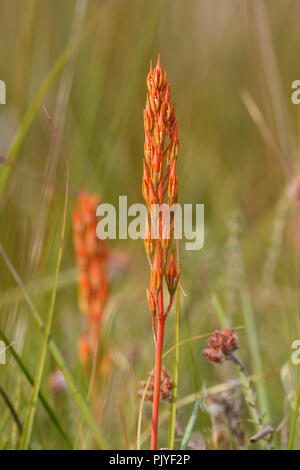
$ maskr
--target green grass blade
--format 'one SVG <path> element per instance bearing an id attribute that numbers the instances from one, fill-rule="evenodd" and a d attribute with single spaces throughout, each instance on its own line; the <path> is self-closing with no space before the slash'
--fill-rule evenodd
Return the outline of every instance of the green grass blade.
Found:
<path id="1" fill-rule="evenodd" d="M 46 360 L 49 338 L 51 330 L 54 312 L 59 274 L 63 250 L 63 244 L 65 235 L 69 190 L 69 166 L 68 159 L 60 139 L 54 128 L 51 120 L 45 109 L 45 111 L 60 146 L 65 159 L 66 169 L 66 186 L 64 202 L 63 215 L 60 237 L 60 241 L 55 272 L 53 288 L 49 307 L 46 320 L 46 324 L 43 335 L 43 339 L 41 348 L 32 391 L 29 404 L 19 448 L 22 450 L 27 449 L 30 444 L 37 402 L 42 380 Z"/>
<path id="2" fill-rule="evenodd" d="M 145 400 L 146 393 L 150 382 L 151 374 L 153 373 L 154 369 L 155 368 L 153 368 L 150 373 L 143 392 L 141 399 L 138 416 L 137 435 L 137 450 L 140 450 L 141 442 L 142 442 L 141 437 L 141 428 L 142 422 L 143 408 Z M 191 342 L 201 339 L 207 338 L 212 335 L 212 332 L 211 332 L 203 334 L 188 338 L 179 342 L 178 343 L 178 347 L 180 347 Z M 176 346 L 172 346 L 172 347 L 167 350 L 167 351 L 163 353 L 162 358 L 163 359 L 169 355 L 170 353 L 174 351 Z M 240 327 L 235 328 L 239 330 Z"/>
<path id="3" fill-rule="evenodd" d="M 228 323 L 226 318 L 226 314 L 219 298 L 215 292 L 212 296 L 212 303 L 216 311 L 220 325 L 223 328 L 228 327 Z M 245 378 L 240 369 L 235 365 L 236 370 L 241 386 L 242 392 L 246 401 L 247 405 L 251 402 L 251 398 L 249 388 Z M 252 406 L 248 406 L 249 413 L 251 418 L 252 422 L 255 423 L 255 428 L 257 432 L 260 430 L 260 427 L 255 414 Z M 263 441 L 259 441 L 258 444 L 263 449 Z"/>
<path id="4" fill-rule="evenodd" d="M 14 136 L 7 153 L 7 163 L 14 161 L 18 154 L 21 148 L 27 133 L 48 92 L 55 81 L 62 71 L 65 65 L 81 42 L 96 25 L 103 16 L 103 14 L 115 4 L 117 0 L 111 0 L 106 2 L 84 27 L 82 30 L 69 46 L 63 51 L 56 61 L 33 99 L 26 112 Z M 1 167 L 0 180 L 0 194 L 2 194 L 3 190 L 11 169 L 10 165 L 4 165 Z"/>
<path id="5" fill-rule="evenodd" d="M 300 377 L 299 375 L 298 383 L 296 400 L 295 409 L 293 414 L 291 428 L 288 446 L 288 450 L 293 450 L 294 445 L 294 441 L 296 430 L 296 426 L 299 413 L 300 401 Z"/>
<path id="6" fill-rule="evenodd" d="M 175 321 L 174 344 L 173 374 L 173 379 L 172 398 L 170 415 L 169 430 L 168 445 L 168 449 L 173 450 L 174 448 L 175 431 L 176 423 L 176 410 L 178 391 L 178 378 L 179 356 L 179 326 L 180 304 L 180 290 L 181 289 L 177 288 L 176 293 L 176 298 Z"/>
<path id="7" fill-rule="evenodd" d="M 227 323 L 226 315 L 220 300 L 217 294 L 213 292 L 212 297 L 212 304 L 216 312 L 218 319 L 219 322 L 222 328 L 228 327 L 227 326 L 228 321 Z"/>
<path id="8" fill-rule="evenodd" d="M 72 444 L 71 439 L 67 435 L 60 424 L 55 414 L 50 405 L 40 390 L 38 397 L 40 401 L 52 422 L 70 449 L 72 449 Z M 2 330 L 0 328 L 0 337 L 9 348 L 8 348 L 20 369 L 30 384 L 33 385 L 34 381 L 33 378 L 22 360 Z"/>
<path id="9" fill-rule="evenodd" d="M 82 414 L 82 415 L 92 431 L 95 438 L 100 448 L 109 450 L 110 446 L 85 399 L 81 393 L 78 386 L 61 353 L 52 336 L 49 336 L 49 347 L 53 357 L 64 376 L 75 401 Z M 29 307 L 29 310 L 41 331 L 44 331 L 45 325 L 40 314 L 37 309 L 32 300 L 22 280 L 3 249 L 3 248 L 0 244 L 0 253 L 18 285 L 23 292 L 24 298 Z"/>
<path id="10" fill-rule="evenodd" d="M 186 428 L 181 444 L 181 450 L 186 450 L 188 446 L 196 421 L 197 418 L 200 401 L 200 395 L 199 395 L 196 401 L 191 415 Z"/>
<path id="11" fill-rule="evenodd" d="M 98 343 L 95 349 L 95 350 L 93 358 L 92 369 L 89 382 L 88 391 L 86 399 L 87 403 L 89 403 L 96 377 L 97 368 L 98 360 Z M 81 434 L 79 431 L 73 447 L 73 450 L 78 450 L 79 448 Z"/>
<path id="12" fill-rule="evenodd" d="M 260 353 L 260 349 L 254 317 L 254 312 L 250 295 L 247 283 L 245 271 L 242 259 L 241 260 L 241 268 L 242 276 L 240 284 L 240 290 L 243 314 L 245 323 L 246 333 L 249 349 L 253 366 L 253 373 L 256 374 L 262 372 L 262 362 Z M 260 382 L 257 386 L 257 393 L 259 405 L 262 413 L 265 417 L 266 421 L 270 420 L 271 416 L 267 394 L 265 388 L 264 383 Z"/>

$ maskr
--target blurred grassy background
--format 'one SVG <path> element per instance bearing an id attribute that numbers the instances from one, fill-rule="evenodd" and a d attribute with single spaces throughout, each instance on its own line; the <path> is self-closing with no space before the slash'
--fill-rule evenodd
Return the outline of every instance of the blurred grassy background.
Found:
<path id="1" fill-rule="evenodd" d="M 6 156 L 13 137 L 27 109 L 56 60 L 87 22 L 103 8 L 96 23 L 82 39 L 43 99 L 60 132 L 70 160 L 71 188 L 67 229 L 53 331 L 68 363 L 82 384 L 86 388 L 77 355 L 77 342 L 81 324 L 77 303 L 75 263 L 70 220 L 71 208 L 81 187 L 99 193 L 104 202 L 117 203 L 119 195 L 127 195 L 129 204 L 142 201 L 143 111 L 146 93 L 146 80 L 150 59 L 155 61 L 159 52 L 170 83 L 179 123 L 180 151 L 178 165 L 180 203 L 205 203 L 205 248 L 199 252 L 181 252 L 182 283 L 188 295 L 183 300 L 180 324 L 180 339 L 208 332 L 219 326 L 211 301 L 211 294 L 217 291 L 233 326 L 245 324 L 241 299 L 241 258 L 244 265 L 251 295 L 263 366 L 261 371 L 255 369 L 244 329 L 239 333 L 242 356 L 252 372 L 277 373 L 264 379 L 273 425 L 278 425 L 284 417 L 284 390 L 279 371 L 290 358 L 292 341 L 300 338 L 299 311 L 299 207 L 289 201 L 278 216 L 278 204 L 290 177 L 260 134 L 241 98 L 241 90 L 249 90 L 279 145 L 297 172 L 299 145 L 299 108 L 291 103 L 291 83 L 300 77 L 299 52 L 300 31 L 298 22 L 300 5 L 297 0 L 240 1 L 236 0 L 153 0 L 86 1 L 82 0 L 0 0 L 0 79 L 7 83 L 7 104 L 0 107 L 0 155 Z M 65 166 L 41 106 L 14 161 L 3 163 L 0 169 L 11 168 L 0 201 L 0 242 L 26 283 L 40 311 L 47 312 L 57 255 L 64 194 Z M 153 364 L 154 346 L 145 295 L 149 274 L 142 241 L 111 241 L 111 248 L 130 253 L 130 268 L 112 280 L 110 307 L 112 311 L 107 328 L 107 342 L 114 350 L 112 367 L 102 388 L 102 402 L 106 405 L 101 425 L 114 448 L 125 447 L 120 419 L 120 408 L 125 417 L 130 441 L 134 444 L 138 404 L 137 387 Z M 41 336 L 4 262 L 0 258 L 0 324 L 33 374 L 35 369 Z M 201 356 L 204 340 L 180 348 L 179 399 L 234 376 L 232 368 L 213 367 Z M 1 366 L 0 380 L 23 420 L 30 389 L 7 351 L 8 366 Z M 68 393 L 53 397 L 46 380 L 55 367 L 49 355 L 42 389 L 71 435 L 76 437 L 79 415 Z M 65 445 L 39 405 L 34 431 L 33 447 L 59 448 Z M 0 401 L 1 445 L 14 446 L 13 424 L 2 401 Z M 205 436 L 210 434 L 210 422 L 203 407 L 195 428 Z M 178 410 L 178 419 L 184 428 L 193 409 L 191 404 Z M 172 346 L 174 316 L 170 315 L 167 325 L 165 348 Z M 167 423 L 161 427 L 161 446 L 167 435 Z M 150 417 L 150 406 L 145 406 L 145 424 Z M 166 360 L 166 366 L 172 368 L 171 354 Z M 300 448 L 300 435 L 298 431 L 295 448 Z M 289 380 L 295 380 L 295 366 Z M 279 432 L 274 441 L 279 447 Z"/>

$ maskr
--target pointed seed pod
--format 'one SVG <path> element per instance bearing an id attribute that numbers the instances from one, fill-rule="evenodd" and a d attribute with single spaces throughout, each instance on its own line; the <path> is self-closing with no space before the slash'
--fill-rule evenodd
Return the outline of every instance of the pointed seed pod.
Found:
<path id="1" fill-rule="evenodd" d="M 178 282 L 179 282 L 180 272 L 178 272 L 175 263 L 174 255 L 174 251 L 172 249 L 172 251 L 168 268 L 166 275 L 166 279 L 169 292 L 169 293 L 172 298 L 177 288 Z"/>

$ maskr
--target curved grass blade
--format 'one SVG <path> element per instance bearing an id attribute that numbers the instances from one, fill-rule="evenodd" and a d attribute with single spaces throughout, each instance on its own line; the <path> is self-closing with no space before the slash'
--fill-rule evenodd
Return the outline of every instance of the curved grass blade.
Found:
<path id="1" fill-rule="evenodd" d="M 39 393 L 39 399 L 45 410 L 56 428 L 70 449 L 72 449 L 72 444 L 71 440 L 67 435 L 61 426 L 56 416 L 51 407 L 45 398 L 41 391 Z M 30 384 L 33 385 L 34 380 L 27 368 L 18 354 L 9 341 L 4 333 L 0 328 L 0 338 L 8 345 L 10 345 L 8 349 L 9 349 L 12 355 L 20 369 Z"/>
<path id="2" fill-rule="evenodd" d="M 46 360 L 49 338 L 51 330 L 54 311 L 60 267 L 61 263 L 65 233 L 67 213 L 69 190 L 69 180 L 70 176 L 69 171 L 69 161 L 60 138 L 55 129 L 46 109 L 45 112 L 64 156 L 66 167 L 66 185 L 64 203 L 62 224 L 60 236 L 60 241 L 55 272 L 53 288 L 43 336 L 43 340 L 41 348 L 31 396 L 19 448 L 22 450 L 27 449 L 30 444 L 31 436 L 33 428 L 36 406 L 41 385 Z"/>
<path id="3" fill-rule="evenodd" d="M 192 413 L 189 420 L 182 440 L 180 449 L 182 450 L 186 450 L 188 446 L 194 426 L 196 422 L 199 407 L 200 403 L 200 398 L 201 396 L 200 393 L 194 405 Z"/>
<path id="4" fill-rule="evenodd" d="M 52 336 L 49 336 L 49 347 L 53 357 L 64 376 L 75 401 L 82 414 L 93 433 L 94 436 L 100 448 L 104 449 L 108 449 L 110 448 L 109 444 L 102 431 L 89 406 L 80 391 L 79 387 L 67 365 L 64 358 Z M 29 310 L 41 331 L 44 331 L 45 325 L 39 312 L 33 302 L 22 280 L 1 245 L 0 246 L 0 253 L 14 278 L 23 293 L 25 300 L 29 307 Z"/>
<path id="5" fill-rule="evenodd" d="M 293 450 L 294 445 L 294 441 L 296 430 L 296 426 L 299 412 L 300 402 L 300 376 L 298 382 L 298 383 L 296 400 L 294 414 L 293 412 L 292 423 L 291 428 L 289 441 L 288 446 L 288 450 Z"/>
<path id="6" fill-rule="evenodd" d="M 257 431 L 259 431 L 259 423 L 257 422 L 257 418 L 254 412 L 253 406 L 248 405 L 251 403 L 251 398 L 248 385 L 245 379 L 245 377 L 242 373 L 239 367 L 235 365 L 236 371 L 241 385 L 241 389 L 248 407 L 249 412 L 251 420 Z M 212 303 L 214 307 L 218 317 L 219 322 L 222 328 L 228 327 L 228 323 L 224 309 L 219 298 L 215 292 L 212 296 Z M 259 446 L 263 448 L 263 441 L 259 441 Z"/>
<path id="7" fill-rule="evenodd" d="M 81 42 L 96 25 L 103 16 L 103 14 L 115 4 L 117 0 L 112 0 L 106 2 L 92 18 L 87 23 L 82 30 L 69 46 L 63 51 L 56 61 L 33 99 L 26 112 L 14 136 L 7 153 L 7 161 L 10 162 L 14 161 L 18 154 L 21 148 L 27 133 L 34 119 L 48 92 L 58 76 L 62 71 L 65 65 Z M 11 165 L 6 165 L 1 167 L 0 180 L 0 194 L 2 194 L 3 190 L 11 169 Z"/>

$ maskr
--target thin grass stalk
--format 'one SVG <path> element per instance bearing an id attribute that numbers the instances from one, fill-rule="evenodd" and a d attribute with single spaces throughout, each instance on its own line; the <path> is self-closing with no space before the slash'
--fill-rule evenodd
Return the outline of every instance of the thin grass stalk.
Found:
<path id="1" fill-rule="evenodd" d="M 173 380 L 172 397 L 170 415 L 168 445 L 168 449 L 173 450 L 174 448 L 174 444 L 176 425 L 176 418 L 178 390 L 178 379 L 179 357 L 179 328 L 180 306 L 180 288 L 177 288 L 176 293 L 176 299 L 175 320 L 174 343 L 173 373 L 172 382 Z"/>
<path id="2" fill-rule="evenodd" d="M 71 440 L 65 432 L 59 422 L 54 412 L 44 396 L 40 390 L 39 395 L 39 399 L 49 417 L 60 434 L 70 449 L 72 449 L 72 444 Z M 10 347 L 8 348 L 10 351 L 17 364 L 31 386 L 33 386 L 34 380 L 24 363 L 16 351 L 10 343 L 4 332 L 0 328 L 0 337 L 7 345 L 10 344 Z"/>
<path id="3" fill-rule="evenodd" d="M 93 432 L 93 434 L 100 448 L 109 450 L 110 446 L 92 412 L 81 392 L 72 374 L 67 365 L 63 356 L 51 335 L 49 338 L 49 347 L 53 357 L 65 378 L 70 390 L 77 405 L 89 426 Z M 42 332 L 45 330 L 45 324 L 43 321 L 41 316 L 33 302 L 23 282 L 1 245 L 0 246 L 0 253 L 18 285 L 23 293 L 25 300 L 34 319 Z"/>
<path id="4" fill-rule="evenodd" d="M 246 376 L 242 372 L 239 366 L 235 363 L 234 363 L 239 380 L 241 387 L 243 395 L 248 406 L 249 413 L 252 421 L 255 426 L 255 428 L 258 432 L 260 429 L 260 424 L 254 409 L 251 405 L 252 401 L 251 390 L 249 387 L 249 381 L 246 380 Z M 212 296 L 212 303 L 216 311 L 221 328 L 225 328 L 228 327 L 228 323 L 224 309 L 219 298 L 215 292 Z M 263 442 L 258 440 L 258 445 L 262 448 L 263 446 Z"/>
<path id="5" fill-rule="evenodd" d="M 192 393 L 178 400 L 177 405 L 177 409 L 180 409 L 195 402 L 199 396 L 199 392 L 195 393 Z M 229 389 L 231 385 L 226 382 L 211 387 L 206 390 L 206 394 L 215 394 Z M 143 432 L 141 434 L 140 439 L 140 443 L 143 444 L 146 440 L 151 432 L 151 420 L 146 425 Z M 159 424 L 161 425 L 168 419 L 169 415 L 169 410 L 165 409 L 160 413 L 159 418 Z M 260 374 L 256 375 L 250 377 L 254 383 L 261 381 L 259 380 L 264 380 L 267 374 Z M 278 375 L 280 373 L 277 371 L 275 371 L 275 375 Z M 167 351 L 168 354 L 172 351 Z M 211 335 L 205 335 L 206 337 Z M 189 341 L 185 340 L 185 343 Z M 238 383 L 237 381 L 235 385 Z"/>
<path id="6" fill-rule="evenodd" d="M 0 386 L 0 395 L 2 395 L 3 399 L 7 406 L 10 412 L 17 427 L 18 432 L 21 436 L 22 432 L 22 425 L 16 410 L 14 406 L 9 397 L 1 385 Z"/>
<path id="7" fill-rule="evenodd" d="M 247 340 L 248 344 L 254 371 L 256 373 L 262 372 L 262 361 L 261 359 L 259 342 L 255 323 L 253 307 L 248 287 L 247 282 L 244 264 L 241 255 L 240 258 L 240 270 L 241 274 L 240 291 L 242 306 L 242 310 L 245 323 Z M 268 397 L 263 383 L 259 383 L 257 387 L 257 391 L 259 406 L 268 423 L 271 419 L 271 415 L 269 407 Z"/>
<path id="8" fill-rule="evenodd" d="M 154 368 L 153 368 L 150 373 L 148 378 L 144 389 L 142 395 L 139 410 L 138 417 L 136 446 L 137 450 L 140 450 L 141 444 L 141 433 L 142 421 L 143 409 L 145 398 Z M 178 342 L 178 348 L 184 345 L 197 340 L 206 338 L 212 335 L 212 332 L 199 335 L 195 336 Z M 162 358 L 163 359 L 165 358 L 174 351 L 176 346 L 174 345 L 165 352 L 163 353 Z M 235 331 L 244 327 L 236 327 Z"/>
<path id="9" fill-rule="evenodd" d="M 271 287 L 274 283 L 275 275 L 282 249 L 283 242 L 286 225 L 286 221 L 291 201 L 290 192 L 285 188 L 283 192 L 278 201 L 275 213 L 269 246 L 267 251 L 267 255 L 264 263 L 262 275 L 262 283 L 264 288 L 267 289 Z"/>
<path id="10" fill-rule="evenodd" d="M 292 419 L 291 428 L 288 446 L 288 450 L 293 450 L 294 446 L 294 442 L 296 430 L 297 421 L 299 413 L 300 401 L 300 375 L 298 381 L 296 400 L 295 407 L 295 408 Z"/>
<path id="11" fill-rule="evenodd" d="M 69 164 L 67 155 L 63 146 L 61 140 L 54 127 L 51 119 L 45 107 L 44 110 L 61 149 L 65 160 L 66 170 L 66 184 L 64 204 L 62 224 L 58 254 L 55 272 L 53 289 L 44 332 L 42 345 L 40 353 L 31 396 L 29 406 L 19 447 L 20 450 L 27 449 L 30 443 L 38 397 L 40 389 L 47 355 L 48 344 L 54 313 L 54 309 L 56 297 L 58 280 L 62 256 L 66 224 L 69 189 Z"/>
<path id="12" fill-rule="evenodd" d="M 189 442 L 195 425 L 198 414 L 199 407 L 200 403 L 201 396 L 200 393 L 194 405 L 193 410 L 185 430 L 183 438 L 181 444 L 180 449 L 185 451 L 188 447 Z"/>
<path id="13" fill-rule="evenodd" d="M 88 391 L 86 399 L 87 403 L 89 403 L 96 375 L 97 363 L 98 348 L 98 344 L 97 342 L 94 352 L 93 360 L 92 365 L 92 369 L 90 377 Z M 79 431 L 73 447 L 73 450 L 78 450 L 80 441 L 81 437 L 81 433 L 79 429 Z"/>
<path id="14" fill-rule="evenodd" d="M 10 163 L 15 160 L 21 148 L 25 138 L 35 117 L 52 85 L 63 69 L 65 65 L 81 42 L 98 23 L 107 9 L 109 9 L 115 4 L 117 0 L 107 0 L 106 2 L 92 18 L 86 24 L 71 44 L 63 51 L 54 64 L 30 104 L 14 136 L 7 153 L 7 159 Z M 2 193 L 11 170 L 11 165 L 7 165 L 1 168 L 0 183 L 0 196 Z"/>
<path id="15" fill-rule="evenodd" d="M 101 155 L 110 155 L 110 159 L 106 159 L 99 158 L 97 169 L 92 176 L 91 185 L 97 183 L 96 175 L 105 171 L 105 176 L 102 180 L 101 185 L 101 193 L 106 194 L 109 188 L 111 178 L 113 178 L 114 170 L 120 150 L 120 143 L 122 140 L 122 136 L 128 127 L 128 120 L 130 120 L 130 111 L 135 102 L 136 90 L 138 89 L 140 72 L 143 68 L 144 64 L 144 59 L 149 53 L 155 40 L 155 36 L 157 32 L 158 24 L 165 2 L 164 0 L 160 0 L 156 6 L 154 2 L 151 5 L 149 11 L 145 12 L 145 22 L 141 26 L 141 33 L 137 41 L 138 48 L 135 55 L 133 65 L 130 72 L 130 79 L 129 83 L 127 82 L 120 97 L 121 101 L 115 114 L 109 129 L 106 134 L 106 138 L 101 151 Z M 105 168 L 101 167 L 105 161 Z"/>
<path id="16" fill-rule="evenodd" d="M 229 328 L 223 328 L 220 330 L 216 330 L 212 336 L 207 342 L 209 347 L 203 350 L 203 354 L 210 362 L 220 364 L 227 360 L 233 361 L 239 368 L 242 374 L 244 375 L 247 386 L 250 399 L 247 405 L 253 408 L 255 415 L 255 419 L 259 427 L 259 433 L 254 438 L 256 437 L 266 430 L 256 399 L 256 395 L 251 378 L 246 368 L 236 355 L 235 353 L 239 348 L 237 337 L 233 330 Z M 271 447 L 269 440 L 266 438 L 265 446 L 270 451 Z M 268 435 L 274 431 L 273 427 L 268 426 Z"/>

